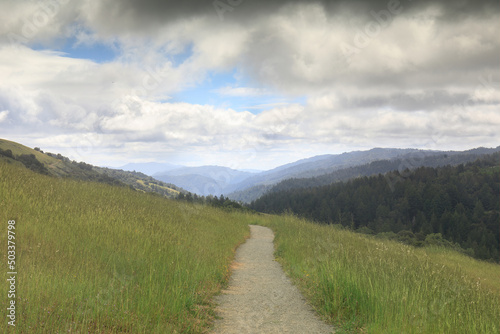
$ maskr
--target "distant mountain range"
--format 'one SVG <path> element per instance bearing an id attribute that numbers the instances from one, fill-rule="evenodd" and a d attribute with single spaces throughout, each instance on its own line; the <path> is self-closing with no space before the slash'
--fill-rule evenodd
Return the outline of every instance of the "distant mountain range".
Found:
<path id="1" fill-rule="evenodd" d="M 259 174 L 231 169 L 226 167 L 216 166 L 204 166 L 200 167 L 184 167 L 153 174 L 153 177 L 164 182 L 175 184 L 191 192 L 201 195 L 214 195 L 218 196 L 222 194 L 226 194 L 237 185 L 251 177 Z"/>
<path id="2" fill-rule="evenodd" d="M 164 172 L 183 167 L 184 166 L 167 163 L 162 163 L 150 162 L 148 163 L 129 163 L 123 166 L 116 168 L 126 171 L 133 171 L 140 172 L 147 175 L 151 176 L 157 173 Z"/>
<path id="3" fill-rule="evenodd" d="M 216 166 L 189 167 L 171 168 L 171 164 L 165 171 L 150 174 L 155 178 L 164 182 L 174 184 L 198 195 L 226 195 L 235 200 L 248 201 L 248 196 L 240 196 L 240 192 L 256 187 L 264 189 L 285 179 L 295 177 L 308 177 L 325 174 L 337 168 L 359 165 L 378 159 L 385 159 L 417 151 L 412 149 L 401 150 L 397 149 L 374 149 L 369 151 L 362 151 L 346 153 L 338 155 L 323 155 L 301 160 L 281 166 L 268 171 L 254 172 L 234 170 L 226 167 Z M 249 197 L 254 199 L 263 194 L 263 191 L 252 189 L 255 194 Z M 144 172 L 148 165 L 135 164 L 133 167 Z M 121 168 L 132 168 L 130 164 Z"/>
<path id="4" fill-rule="evenodd" d="M 266 171 L 250 171 L 236 170 L 225 167 L 217 166 L 186 167 L 167 164 L 149 163 L 145 164 L 129 164 L 120 168 L 130 170 L 131 168 L 152 176 L 156 179 L 182 188 L 199 195 L 213 195 L 218 196 L 223 194 L 233 200 L 249 203 L 275 187 L 279 189 L 323 185 L 355 177 L 384 173 L 397 169 L 412 169 L 422 166 L 435 167 L 449 164 L 454 165 L 475 160 L 478 156 L 499 151 L 500 147 L 491 149 L 487 148 L 479 148 L 467 151 L 440 151 L 409 149 L 377 148 L 366 151 L 357 151 L 333 155 L 322 155 L 300 160 Z"/>
<path id="5" fill-rule="evenodd" d="M 368 151 L 357 151 L 335 155 L 325 155 L 317 156 L 281 166 L 274 169 L 257 174 L 229 188 L 228 197 L 238 201 L 249 202 L 261 196 L 267 189 L 283 180 L 293 178 L 305 178 L 323 175 L 339 169 L 365 164 L 377 160 L 386 160 L 412 153 L 425 152 L 433 152 L 431 151 L 422 151 L 414 149 L 388 149 L 376 148 Z"/>

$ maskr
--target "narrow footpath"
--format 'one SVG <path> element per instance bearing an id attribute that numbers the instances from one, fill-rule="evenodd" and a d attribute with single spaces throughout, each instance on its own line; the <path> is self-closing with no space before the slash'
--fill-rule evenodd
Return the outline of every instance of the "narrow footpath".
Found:
<path id="1" fill-rule="evenodd" d="M 235 333 L 239 334 L 250 333 L 254 334 L 261 333 L 269 334 L 276 333 L 325 334 L 334 332 L 332 327 L 319 320 L 298 290 L 290 281 L 283 271 L 280 264 L 274 260 L 274 248 L 273 243 L 274 235 L 271 229 L 260 226 L 251 225 L 251 237 L 237 249 L 231 277 L 228 288 L 215 300 L 218 304 L 217 313 L 222 318 L 216 321 L 214 333 L 221 334 Z"/>

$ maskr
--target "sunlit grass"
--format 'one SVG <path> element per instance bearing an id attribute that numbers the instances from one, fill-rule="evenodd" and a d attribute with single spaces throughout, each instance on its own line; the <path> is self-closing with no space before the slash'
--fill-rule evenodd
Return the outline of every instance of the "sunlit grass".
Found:
<path id="1" fill-rule="evenodd" d="M 498 333 L 500 320 L 500 266 L 476 260 L 449 250 L 437 248 L 417 248 L 312 223 L 292 217 L 230 213 L 207 207 L 177 202 L 123 188 L 42 176 L 15 165 L 0 162 L 0 221 L 4 231 L 0 233 L 0 253 L 7 273 L 6 248 L 7 220 L 16 219 L 17 275 L 16 329 L 9 331 L 20 333 L 197 333 L 208 331 L 214 316 L 213 297 L 227 281 L 234 249 L 248 234 L 248 223 L 268 225 L 276 232 L 276 256 L 319 313 L 339 327 L 338 332 L 399 333 Z M 0 285 L 0 308 L 6 310 L 8 284 Z M 7 332 L 7 321 L 0 324 L 0 332 Z"/>
<path id="2" fill-rule="evenodd" d="M 434 248 L 420 249 L 390 241 L 381 240 L 328 226 L 324 226 L 285 216 L 261 216 L 260 222 L 273 228 L 276 233 L 275 245 L 277 257 L 291 277 L 297 282 L 316 309 L 328 319 L 339 327 L 339 332 L 398 333 L 498 333 L 500 329 L 500 265 L 478 261 L 450 250 Z"/>
<path id="3" fill-rule="evenodd" d="M 0 147 L 4 150 L 11 150 L 14 155 L 16 156 L 25 154 L 29 155 L 30 154 L 34 154 L 38 161 L 43 162 L 46 166 L 55 165 L 62 165 L 59 160 L 42 153 L 34 150 L 18 143 L 10 141 L 4 139 L 0 139 Z"/>
<path id="4" fill-rule="evenodd" d="M 247 217 L 237 213 L 228 213 L 213 208 L 181 203 L 123 188 L 94 183 L 74 181 L 43 176 L 0 162 L 0 221 L 4 231 L 0 239 L 2 261 L 6 264 L 6 228 L 8 219 L 16 219 L 16 240 L 18 281 L 17 286 L 16 333 L 121 333 L 198 333 L 207 329 L 214 317 L 212 298 L 227 281 L 231 259 L 235 248 L 248 234 Z M 7 307 L 7 284 L 0 284 L 1 310 Z M 7 322 L 2 320 L 0 332 L 6 332 Z"/>

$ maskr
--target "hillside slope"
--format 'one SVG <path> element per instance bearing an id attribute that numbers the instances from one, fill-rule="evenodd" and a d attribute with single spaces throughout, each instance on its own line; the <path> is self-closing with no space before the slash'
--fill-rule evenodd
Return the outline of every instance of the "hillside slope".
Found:
<path id="1" fill-rule="evenodd" d="M 435 246 L 418 248 L 353 232 L 330 225 L 315 224 L 295 217 L 266 215 L 261 217 L 261 222 L 275 230 L 275 256 L 289 276 L 297 284 L 316 310 L 336 325 L 336 333 L 404 333 L 419 334 L 432 333 L 483 334 L 498 333 L 500 329 L 500 281 L 500 265 L 479 261 L 445 248 Z"/>
<path id="2" fill-rule="evenodd" d="M 153 192 L 160 194 L 167 197 L 175 197 L 181 192 L 185 192 L 183 189 L 171 184 L 164 183 L 142 173 L 125 171 L 113 169 L 97 167 L 83 162 L 72 161 L 60 154 L 45 153 L 39 149 L 32 149 L 21 144 L 3 139 L 0 139 L 0 159 L 5 162 L 25 167 L 39 173 L 58 177 L 62 177 L 87 181 L 93 181 L 116 185 L 129 186 L 140 191 Z"/>
<path id="3" fill-rule="evenodd" d="M 239 214 L 202 206 L 183 203 L 117 186 L 41 175 L 16 164 L 0 161 L 0 220 L 5 228 L 5 233 L 0 239 L 0 249 L 7 250 L 7 221 L 15 220 L 11 242 L 15 242 L 16 289 L 19 293 L 15 299 L 16 313 L 16 333 L 205 333 L 212 322 L 214 306 L 211 302 L 212 298 L 227 281 L 234 250 L 248 233 L 248 220 Z M 9 284 L 0 284 L 1 308 L 7 309 Z M 8 333 L 7 321 L 1 321 L 0 333 Z M 7 252 L 1 251 L 2 262 L 7 264 Z"/>

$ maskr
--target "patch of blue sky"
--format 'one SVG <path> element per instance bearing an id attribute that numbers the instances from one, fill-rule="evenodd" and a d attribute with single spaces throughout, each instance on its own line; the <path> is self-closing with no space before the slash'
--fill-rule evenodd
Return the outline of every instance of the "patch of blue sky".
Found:
<path id="1" fill-rule="evenodd" d="M 50 47 L 51 51 L 59 52 L 66 57 L 78 59 L 84 59 L 92 61 L 96 63 L 106 63 L 114 60 L 119 53 L 119 48 L 115 45 L 111 45 L 103 43 L 97 42 L 90 45 L 82 43 L 78 44 L 76 38 L 72 37 L 67 39 L 55 41 Z M 47 50 L 47 45 L 35 44 L 30 47 L 34 50 Z"/>
<path id="2" fill-rule="evenodd" d="M 177 53 L 171 53 L 173 52 L 168 53 L 168 57 L 174 67 L 177 67 L 183 63 L 193 55 L 193 43 L 186 45 L 182 51 Z"/>
<path id="3" fill-rule="evenodd" d="M 306 97 L 286 97 L 273 91 L 262 88 L 251 87 L 247 81 L 239 75 L 238 70 L 234 70 L 225 72 L 210 72 L 207 76 L 204 81 L 195 86 L 187 88 L 173 95 L 169 102 L 184 102 L 194 104 L 207 105 L 211 105 L 218 108 L 230 108 L 236 111 L 247 111 L 257 115 L 262 111 L 291 104 L 306 104 Z"/>
<path id="4" fill-rule="evenodd" d="M 170 102 L 184 102 L 193 104 L 208 105 L 212 105 L 216 107 L 228 107 L 222 98 L 215 90 L 223 85 L 235 84 L 236 80 L 234 75 L 234 71 L 228 71 L 226 72 L 209 72 L 204 80 L 193 87 L 189 87 L 177 93 L 172 95 Z"/>
<path id="5" fill-rule="evenodd" d="M 96 42 L 91 44 L 77 43 L 76 39 L 72 37 L 66 40 L 63 46 L 60 51 L 65 53 L 68 57 L 80 59 L 87 59 L 97 63 L 105 63 L 114 60 L 119 53 L 119 48 L 115 45 L 111 45 L 106 43 Z"/>

